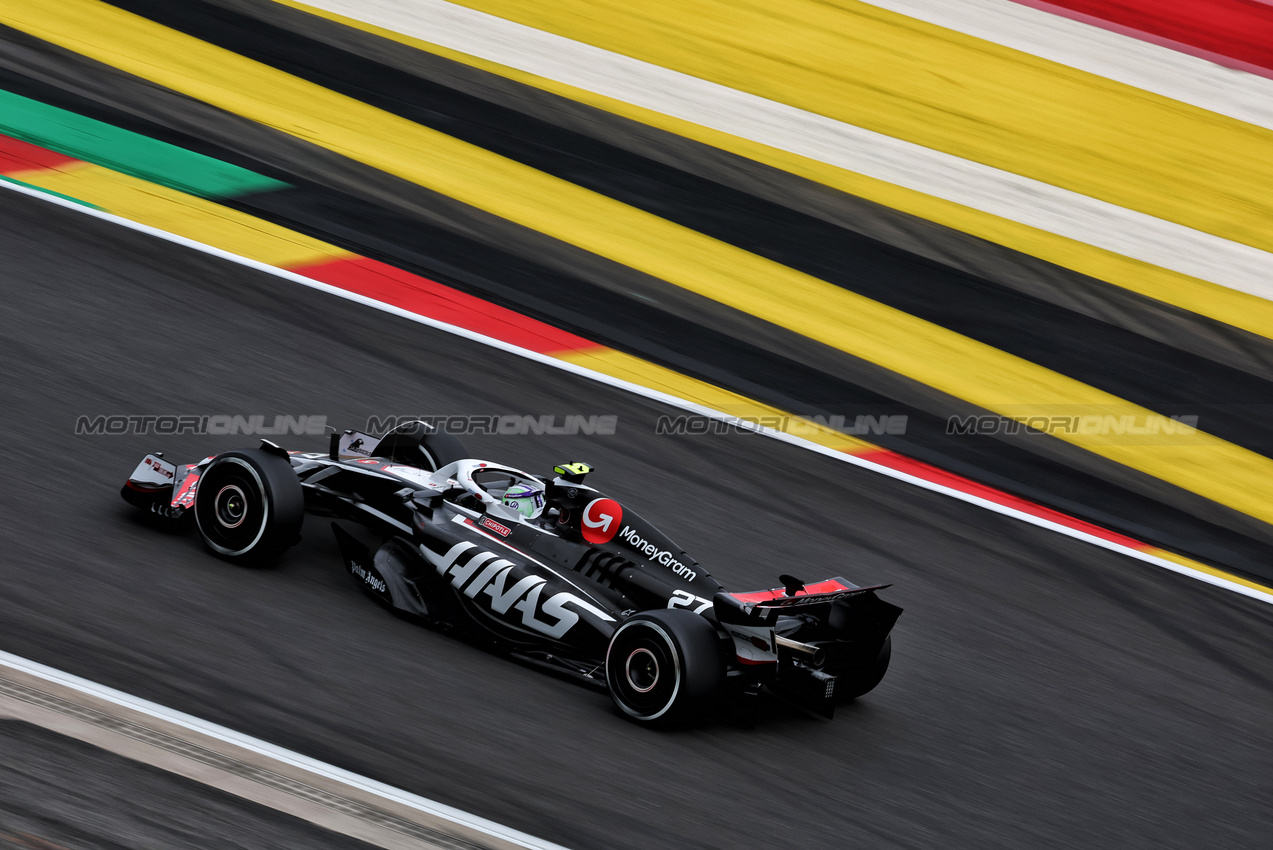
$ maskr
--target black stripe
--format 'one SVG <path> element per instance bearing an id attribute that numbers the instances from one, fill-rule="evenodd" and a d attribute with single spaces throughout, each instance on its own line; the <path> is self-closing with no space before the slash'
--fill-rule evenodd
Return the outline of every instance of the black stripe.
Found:
<path id="1" fill-rule="evenodd" d="M 163 123 L 136 113 L 111 107 L 76 90 L 66 89 L 42 80 L 37 80 L 7 67 L 0 66 L 0 89 L 21 96 L 194 152 L 202 154 L 285 183 L 291 183 L 294 178 L 290 172 L 199 136 L 179 131 Z M 0 24 L 0 41 L 46 51 L 50 46 L 21 32 Z"/>
<path id="2" fill-rule="evenodd" d="M 1198 498 L 1164 487 L 1154 495 L 1122 485 L 1118 473 L 1101 477 L 1083 471 L 1073 457 L 1085 454 L 1074 448 L 1068 462 L 1045 457 L 1017 445 L 987 440 L 956 439 L 945 433 L 945 419 L 811 366 L 685 318 L 670 308 L 620 293 L 424 221 L 283 173 L 297 187 L 241 198 L 239 207 L 270 220 L 483 296 L 590 337 L 777 406 L 803 413 L 897 413 L 912 417 L 907 435 L 875 437 L 874 442 L 1103 524 L 1209 560 L 1252 571 L 1263 559 L 1264 547 L 1246 536 L 1194 515 L 1189 506 Z M 58 105 L 145 133 L 143 122 L 125 111 L 98 106 L 62 91 Z M 776 340 L 788 336 L 791 351 L 806 351 L 808 342 L 773 326 L 765 334 Z M 186 139 L 186 147 L 216 156 L 219 149 L 199 139 Z M 239 157 L 242 165 L 266 160 L 278 153 L 264 150 Z M 845 364 L 841 371 L 854 375 L 854 358 L 828 351 Z"/>
<path id="3" fill-rule="evenodd" d="M 818 219 L 674 168 L 586 136 L 227 9 L 197 0 L 176 4 L 155 0 L 112 0 L 115 5 L 341 93 L 877 300 L 1165 415 L 1198 415 L 1202 430 L 1255 451 L 1273 454 L 1273 437 L 1265 424 L 1273 410 L 1273 383 L 981 278 L 957 271 Z"/>
<path id="4" fill-rule="evenodd" d="M 781 408 L 805 415 L 906 415 L 909 421 L 905 435 L 869 435 L 869 441 L 1112 528 L 1239 569 L 1261 564 L 1268 554 L 1265 546 L 1174 506 L 1094 476 L 1073 465 L 1042 456 L 1019 445 L 992 438 L 949 435 L 947 419 L 782 356 L 650 304 L 453 233 L 347 196 L 337 199 L 317 188 L 303 186 L 252 195 L 237 202 L 247 212 L 492 300 L 590 338 Z"/>

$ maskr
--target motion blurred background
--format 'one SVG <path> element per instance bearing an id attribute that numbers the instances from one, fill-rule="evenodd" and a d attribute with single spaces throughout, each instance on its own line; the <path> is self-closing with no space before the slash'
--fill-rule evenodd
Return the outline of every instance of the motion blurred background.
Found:
<path id="1" fill-rule="evenodd" d="M 0 650 L 138 696 L 566 847 L 935 846 L 1265 847 L 1273 830 L 1269 639 L 1273 535 L 1273 7 L 1262 0 L 923 0 L 739 2 L 232 0 L 0 0 L 0 352 L 8 455 L 1 481 Z M 324 450 L 328 431 L 420 416 L 452 422 L 475 452 L 533 471 L 580 459 L 733 589 L 769 588 L 794 563 L 876 584 L 905 609 L 885 683 L 826 722 L 769 699 L 754 730 L 725 719 L 658 735 L 624 722 L 606 699 L 391 617 L 360 599 L 317 523 L 274 570 L 237 569 L 138 520 L 115 495 L 138 456 L 157 449 L 182 463 L 269 437 L 293 449 Z M 5 681 L 0 684 L 0 847 L 464 846 L 376 835 L 196 776 L 34 715 Z"/>

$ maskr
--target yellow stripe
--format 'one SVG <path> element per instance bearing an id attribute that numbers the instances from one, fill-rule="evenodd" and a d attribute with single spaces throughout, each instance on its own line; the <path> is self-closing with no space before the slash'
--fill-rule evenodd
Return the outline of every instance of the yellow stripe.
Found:
<path id="1" fill-rule="evenodd" d="M 92 0 L 64 0 L 55 5 L 34 7 L 23 0 L 0 0 L 0 16 L 9 25 L 246 117 L 270 125 L 505 218 L 792 329 L 978 405 L 1017 418 L 1091 412 L 1145 416 L 1152 414 L 1110 395 L 883 305 L 467 144 Z M 1267 521 L 1273 521 L 1273 461 L 1200 432 L 1161 445 L 1119 446 L 1087 435 L 1059 433 L 1055 436 Z"/>
<path id="2" fill-rule="evenodd" d="M 778 409 L 621 352 L 605 348 L 554 355 L 558 359 L 649 388 L 751 421 L 766 423 L 776 420 L 781 424 L 777 429 L 803 438 L 828 448 L 852 454 L 879 451 L 878 446 L 825 427 L 818 423 L 796 417 Z M 1157 547 L 1145 547 L 1142 552 L 1263 593 L 1273 593 L 1272 588 Z"/>
<path id="3" fill-rule="evenodd" d="M 275 266 L 288 267 L 353 255 L 348 252 L 219 205 L 87 163 L 74 163 L 57 170 L 38 169 L 6 175 L 12 179 L 86 202 L 126 218 Z M 613 349 L 597 348 L 556 354 L 556 358 L 751 421 L 761 422 L 780 421 L 776 428 L 835 450 L 855 452 L 877 449 L 874 445 L 721 388 Z"/>
<path id="4" fill-rule="evenodd" d="M 729 391 L 613 349 L 599 349 L 553 355 L 558 359 L 696 403 L 733 416 L 766 425 L 780 431 L 804 438 L 828 448 L 853 453 L 878 449 L 874 445 Z"/>
<path id="5" fill-rule="evenodd" d="M 1156 548 L 1146 548 L 1145 553 L 1233 583 L 1264 593 L 1273 593 L 1273 587 L 1256 583 L 1239 576 L 1214 568 L 1204 564 L 1168 551 Z"/>
<path id="6" fill-rule="evenodd" d="M 779 4 L 725 0 L 557 0 L 460 0 L 462 5 L 868 129 L 999 168 L 1267 250 L 1273 250 L 1273 132 L 1094 75 L 853 0 L 785 0 Z"/>
<path id="7" fill-rule="evenodd" d="M 350 255 L 346 251 L 204 199 L 189 195 L 94 165 L 84 164 L 54 170 L 38 170 L 9 175 L 22 182 L 90 203 L 116 215 L 271 265 L 285 267 L 312 263 Z"/>
<path id="8" fill-rule="evenodd" d="M 659 113 L 348 18 L 292 0 L 274 0 L 318 16 L 466 64 L 759 162 L 828 186 L 989 241 L 1265 337 L 1273 339 L 1273 302 L 1268 300 L 1174 272 L 987 213 Z"/>

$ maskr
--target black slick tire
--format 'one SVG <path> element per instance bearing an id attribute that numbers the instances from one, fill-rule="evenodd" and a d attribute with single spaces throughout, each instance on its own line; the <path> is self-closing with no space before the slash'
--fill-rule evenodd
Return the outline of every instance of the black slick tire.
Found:
<path id="1" fill-rule="evenodd" d="M 269 563 L 297 542 L 304 515 L 304 498 L 301 486 L 288 460 L 280 455 L 256 449 L 227 452 L 217 456 L 201 473 L 197 486 L 194 509 L 196 521 L 204 543 L 214 554 L 231 561 L 250 563 Z"/>
<path id="2" fill-rule="evenodd" d="M 709 711 L 718 701 L 725 680 L 725 662 L 715 628 L 700 616 L 683 609 L 661 609 L 638 613 L 621 624 L 612 637 L 607 652 L 605 667 L 608 689 L 617 707 L 632 720 L 649 725 L 666 725 L 693 719 Z"/>

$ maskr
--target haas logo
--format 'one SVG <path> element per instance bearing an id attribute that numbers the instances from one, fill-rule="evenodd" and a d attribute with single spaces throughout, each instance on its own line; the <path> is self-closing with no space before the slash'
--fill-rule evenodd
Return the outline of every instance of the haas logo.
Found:
<path id="1" fill-rule="evenodd" d="M 452 585 L 470 599 L 488 596 L 490 609 L 511 623 L 518 623 L 555 639 L 561 639 L 579 621 L 581 611 L 605 622 L 614 622 L 614 618 L 606 612 L 569 591 L 556 592 L 544 600 L 547 580 L 541 576 L 529 574 L 509 561 L 499 558 L 492 552 L 482 550 L 473 543 L 465 541 L 454 544 L 445 555 L 439 555 L 421 544 L 420 551 L 436 568 L 439 574 L 450 577 Z"/>
<path id="2" fill-rule="evenodd" d="M 619 503 L 610 499 L 603 498 L 594 500 L 585 507 L 581 520 L 581 532 L 584 539 L 591 543 L 600 545 L 611 541 L 617 534 L 621 526 L 623 510 Z"/>

